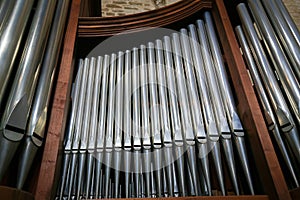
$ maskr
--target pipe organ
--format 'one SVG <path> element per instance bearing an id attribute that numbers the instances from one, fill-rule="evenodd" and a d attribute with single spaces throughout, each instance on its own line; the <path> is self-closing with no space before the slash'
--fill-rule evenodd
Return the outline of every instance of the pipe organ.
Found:
<path id="1" fill-rule="evenodd" d="M 194 0 L 180 1 L 159 9 L 133 15 L 103 18 L 92 16 L 82 8 L 93 8 L 93 1 L 67 0 L 48 1 L 40 0 L 26 2 L 15 0 L 0 2 L 0 185 L 0 197 L 4 199 L 56 199 L 161 198 L 258 199 L 297 199 L 299 195 L 300 161 L 299 118 L 299 32 L 280 0 L 265 1 L 251 0 L 237 2 L 218 0 Z"/>
<path id="2" fill-rule="evenodd" d="M 254 193 L 244 136 L 244 129 L 237 113 L 236 107 L 212 21 L 210 12 L 205 12 L 203 16 L 205 20 L 197 20 L 196 25 L 192 24 L 172 34 L 124 52 L 120 51 L 112 54 L 89 58 L 79 61 L 78 70 L 72 90 L 72 105 L 70 119 L 65 140 L 63 168 L 58 193 L 58 199 L 84 198 L 155 197 L 212 195 L 211 174 L 216 174 L 222 195 L 226 195 L 226 187 L 224 181 L 224 162 L 228 167 L 234 191 L 238 196 L 243 189 L 238 183 L 237 175 L 245 177 L 250 195 Z M 242 167 L 238 175 L 235 162 L 240 162 Z M 233 144 L 238 152 L 238 156 L 234 156 Z M 215 167 L 215 171 L 210 172 L 212 162 Z M 197 89 L 201 83 L 201 90 Z"/>

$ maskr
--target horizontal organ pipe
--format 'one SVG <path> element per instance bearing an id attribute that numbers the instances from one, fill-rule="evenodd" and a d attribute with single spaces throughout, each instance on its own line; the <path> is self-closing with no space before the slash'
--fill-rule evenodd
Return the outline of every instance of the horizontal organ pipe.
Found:
<path id="1" fill-rule="evenodd" d="M 157 40 L 125 52 L 119 52 L 119 58 L 114 54 L 97 61 L 103 63 L 103 68 L 98 117 L 99 131 L 97 139 L 102 150 L 98 151 L 96 144 L 95 167 L 91 167 L 89 163 L 83 166 L 81 159 L 77 160 L 73 159 L 69 167 L 72 173 L 68 173 L 67 167 L 63 167 L 61 182 L 64 186 L 59 188 L 57 199 L 79 199 L 83 197 L 95 198 L 126 197 L 149 197 L 211 195 L 215 186 L 212 185 L 208 155 L 212 155 L 214 163 L 217 167 L 217 174 L 223 195 L 226 195 L 226 187 L 223 175 L 223 162 L 221 154 L 229 167 L 233 185 L 237 196 L 241 193 L 243 186 L 238 183 L 239 170 L 235 170 L 235 158 L 231 141 L 232 136 L 240 137 L 244 135 L 234 128 L 230 129 L 234 117 L 238 117 L 234 103 L 224 99 L 219 90 L 221 81 L 214 71 L 213 64 L 213 56 L 222 56 L 217 53 L 210 55 L 210 48 L 215 48 L 205 39 L 210 32 L 205 30 L 203 22 L 198 22 L 198 26 L 189 25 L 188 29 L 181 29 L 181 33 L 175 33 L 170 36 L 166 36 L 161 40 Z M 94 60 L 86 58 L 84 67 L 82 60 L 80 66 L 79 73 L 74 85 L 74 106 L 84 94 L 78 80 L 86 85 L 87 81 L 80 80 L 82 71 L 89 72 L 84 68 L 89 68 L 89 60 Z M 241 158 L 241 162 L 246 175 L 250 193 L 254 193 L 247 158 Z M 79 109 L 72 108 L 70 127 L 66 130 L 76 129 L 81 125 L 71 121 L 81 116 L 73 112 Z M 79 171 L 87 166 L 90 175 L 85 177 L 79 174 L 74 178 L 76 171 L 76 165 L 80 166 Z M 74 132 L 74 136 L 69 138 L 69 143 L 74 143 L 74 139 L 80 139 L 80 132 Z M 73 188 L 75 179 L 80 180 L 83 185 Z M 238 153 L 237 155 L 246 155 L 245 146 L 239 144 L 244 154 Z M 201 45 L 205 44 L 204 49 L 196 45 L 199 37 Z M 85 106 L 81 112 L 87 113 L 88 105 L 78 104 Z M 231 115 L 227 115 L 225 110 L 230 107 Z M 124 161 L 124 166 L 119 166 L 120 159 Z M 124 171 L 124 179 L 121 179 L 120 172 Z M 111 57 L 111 66 L 108 65 L 109 57 Z M 87 74 L 82 77 L 89 77 L 93 74 Z M 224 151 L 221 151 L 219 140 L 221 144 Z M 228 84 L 224 89 L 230 89 Z M 101 157 L 96 153 L 101 152 Z M 217 42 L 215 38 L 213 46 Z M 113 119 L 114 112 L 116 120 Z M 118 138 L 122 139 L 121 144 Z M 222 58 L 217 58 L 219 62 Z"/>

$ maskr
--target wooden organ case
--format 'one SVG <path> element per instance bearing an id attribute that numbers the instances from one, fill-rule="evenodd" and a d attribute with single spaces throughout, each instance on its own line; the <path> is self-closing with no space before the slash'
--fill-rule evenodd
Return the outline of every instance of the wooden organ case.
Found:
<path id="1" fill-rule="evenodd" d="M 137 14 L 125 16 L 104 18 L 98 17 L 79 17 L 82 0 L 73 0 L 70 10 L 68 22 L 65 34 L 59 71 L 55 88 L 53 102 L 47 135 L 42 155 L 40 167 L 36 171 L 36 175 L 32 181 L 31 192 L 35 199 L 54 199 L 59 182 L 59 178 L 61 171 L 63 148 L 63 140 L 68 119 L 68 113 L 70 109 L 70 102 L 71 84 L 74 78 L 74 70 L 79 58 L 84 58 L 91 49 L 105 39 L 121 32 L 144 27 L 164 27 L 177 30 L 182 27 L 186 27 L 190 23 L 194 23 L 197 18 L 206 10 L 211 11 L 215 24 L 223 54 L 223 58 L 228 70 L 236 99 L 237 109 L 245 130 L 249 160 L 251 167 L 255 192 L 254 196 L 242 194 L 239 196 L 209 196 L 178 197 L 179 199 L 183 198 L 192 199 L 226 199 L 291 199 L 299 197 L 299 188 L 294 191 L 289 191 L 276 155 L 258 102 L 247 71 L 230 21 L 223 0 L 192 0 L 180 1 L 171 5 L 155 10 Z M 212 173 L 212 190 L 219 190 L 216 178 Z M 232 190 L 232 186 L 229 180 L 229 175 L 225 174 L 226 189 Z"/>

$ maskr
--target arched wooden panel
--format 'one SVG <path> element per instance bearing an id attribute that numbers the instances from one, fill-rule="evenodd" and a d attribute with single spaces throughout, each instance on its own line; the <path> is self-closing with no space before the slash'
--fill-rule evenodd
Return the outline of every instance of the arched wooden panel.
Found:
<path id="1" fill-rule="evenodd" d="M 117 34 L 124 31 L 130 31 L 137 28 L 142 29 L 146 29 L 150 27 L 160 27 L 168 25 L 186 18 L 194 14 L 198 11 L 202 9 L 207 9 L 212 8 L 212 1 L 204 0 L 183 0 L 176 3 L 158 9 L 140 13 L 130 15 L 111 17 L 79 17 L 78 36 L 81 37 L 94 37 L 109 36 Z"/>

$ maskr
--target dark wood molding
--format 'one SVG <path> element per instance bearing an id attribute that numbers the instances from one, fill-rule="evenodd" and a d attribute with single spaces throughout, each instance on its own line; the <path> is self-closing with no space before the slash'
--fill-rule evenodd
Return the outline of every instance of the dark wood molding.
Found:
<path id="1" fill-rule="evenodd" d="M 210 9 L 212 6 L 212 1 L 206 0 L 183 0 L 173 4 L 154 10 L 149 11 L 140 13 L 122 16 L 110 17 L 79 17 L 78 36 L 81 37 L 94 37 L 109 36 L 117 34 L 124 31 L 128 32 L 133 31 L 137 31 L 134 29 L 148 29 L 151 27 L 163 27 L 186 18 L 194 14 L 202 9 Z"/>

